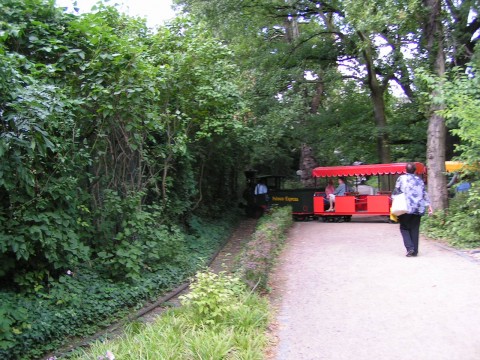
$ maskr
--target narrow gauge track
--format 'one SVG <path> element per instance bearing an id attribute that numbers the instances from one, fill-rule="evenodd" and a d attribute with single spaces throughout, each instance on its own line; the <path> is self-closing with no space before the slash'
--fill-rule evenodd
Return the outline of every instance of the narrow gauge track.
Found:
<path id="1" fill-rule="evenodd" d="M 95 341 L 102 338 L 106 338 L 111 339 L 122 335 L 125 324 L 132 321 L 140 321 L 146 323 L 153 322 L 155 318 L 173 305 L 179 306 L 179 296 L 187 292 L 190 284 L 191 283 L 187 282 L 180 285 L 154 302 L 147 305 L 135 313 L 123 320 L 117 322 L 91 336 L 72 341 L 69 345 L 61 348 L 54 352 L 45 355 L 42 359 L 45 360 L 54 357 L 60 358 L 77 349 L 82 348 L 86 348 Z M 207 264 L 214 272 L 226 271 L 228 272 L 233 270 L 235 265 L 235 258 L 240 252 L 244 243 L 248 241 L 250 237 L 255 231 L 257 219 L 245 219 L 240 222 L 223 247 L 216 252 Z"/>

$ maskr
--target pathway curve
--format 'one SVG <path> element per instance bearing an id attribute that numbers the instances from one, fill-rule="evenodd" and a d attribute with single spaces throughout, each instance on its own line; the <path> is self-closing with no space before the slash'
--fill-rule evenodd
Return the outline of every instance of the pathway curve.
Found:
<path id="1" fill-rule="evenodd" d="M 271 277 L 272 301 L 276 309 L 276 321 L 274 335 L 277 340 L 277 345 L 268 358 L 278 360 L 369 360 L 374 359 L 397 360 L 480 360 L 480 262 L 432 241 L 421 239 L 419 257 L 406 258 L 398 225 L 354 219 L 350 223 L 335 223 L 309 222 L 295 223 L 290 232 L 287 244 Z"/>

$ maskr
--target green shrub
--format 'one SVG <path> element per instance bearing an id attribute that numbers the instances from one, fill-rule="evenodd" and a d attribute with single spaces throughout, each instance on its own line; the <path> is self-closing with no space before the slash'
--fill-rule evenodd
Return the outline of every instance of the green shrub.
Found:
<path id="1" fill-rule="evenodd" d="M 190 289 L 189 293 L 181 297 L 182 305 L 190 306 L 197 317 L 209 324 L 214 324 L 225 317 L 229 313 L 237 308 L 240 295 L 246 290 L 245 285 L 240 278 L 228 275 L 223 272 L 216 274 L 210 271 L 196 273 L 194 282 L 190 285 Z"/>
<path id="2" fill-rule="evenodd" d="M 432 216 L 426 218 L 422 223 L 422 230 L 429 237 L 446 240 L 453 246 L 460 248 L 474 248 L 480 246 L 480 188 L 478 182 L 474 182 L 471 189 L 465 193 L 458 193 L 450 202 L 448 210 L 442 213 L 436 213 Z"/>

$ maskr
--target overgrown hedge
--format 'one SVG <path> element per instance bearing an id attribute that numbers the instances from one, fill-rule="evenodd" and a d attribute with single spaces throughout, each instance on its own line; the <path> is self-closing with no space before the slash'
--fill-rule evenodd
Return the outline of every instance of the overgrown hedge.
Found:
<path id="1" fill-rule="evenodd" d="M 268 277 L 279 251 L 284 243 L 288 229 L 292 226 L 293 222 L 291 213 L 292 211 L 291 207 L 283 207 L 279 208 L 275 208 L 267 215 L 261 218 L 256 230 L 251 239 L 246 245 L 239 258 L 238 266 L 238 270 L 240 274 L 250 287 L 260 290 L 265 290 L 267 286 Z"/>
<path id="2" fill-rule="evenodd" d="M 200 269 L 218 248 L 223 244 L 237 218 L 236 214 L 225 214 L 225 218 L 214 223 L 195 219 L 195 228 L 184 234 L 187 250 L 177 261 L 155 272 L 147 272 L 138 280 L 116 282 L 96 271 L 98 267 L 86 264 L 79 267 L 72 272 L 61 276 L 58 281 L 51 281 L 44 287 L 40 287 L 27 293 L 0 292 L 0 356 L 1 360 L 18 359 L 35 359 L 47 352 L 56 349 L 73 337 L 89 335 L 127 314 L 133 308 L 139 308 L 150 300 L 173 288 Z"/>
<path id="3" fill-rule="evenodd" d="M 86 261 L 102 265 L 112 278 L 139 278 L 146 268 L 154 272 L 184 252 L 184 241 L 179 227 L 193 214 L 219 214 L 234 201 L 238 193 L 239 170 L 247 159 L 244 110 L 237 67 L 231 50 L 203 28 L 186 19 L 179 19 L 152 32 L 143 20 L 127 17 L 111 6 L 97 4 L 97 11 L 75 15 L 66 13 L 51 0 L 1 0 L 0 8 L 0 286 L 32 289 Z"/>

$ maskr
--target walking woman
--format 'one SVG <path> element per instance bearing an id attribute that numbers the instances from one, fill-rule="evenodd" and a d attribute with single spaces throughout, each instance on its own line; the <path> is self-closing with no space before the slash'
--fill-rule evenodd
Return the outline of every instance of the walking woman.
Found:
<path id="1" fill-rule="evenodd" d="M 421 218 L 425 213 L 427 208 L 430 215 L 432 212 L 427 192 L 423 181 L 419 176 L 415 175 L 416 167 L 414 163 L 407 163 L 406 168 L 406 174 L 400 176 L 397 180 L 393 194 L 404 193 L 406 198 L 408 213 L 398 216 L 398 218 L 400 225 L 400 230 L 407 253 L 406 252 L 406 257 L 417 256 L 419 245 L 419 231 Z"/>

